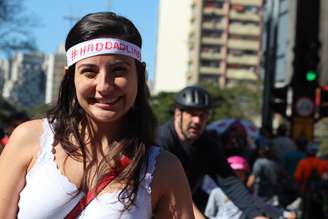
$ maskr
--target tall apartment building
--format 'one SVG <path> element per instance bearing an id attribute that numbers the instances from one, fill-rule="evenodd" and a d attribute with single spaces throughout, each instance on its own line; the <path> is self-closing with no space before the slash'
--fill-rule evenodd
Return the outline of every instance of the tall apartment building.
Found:
<path id="1" fill-rule="evenodd" d="M 9 68 L 9 64 L 8 60 L 3 60 L 5 59 L 1 60 L 0 61 L 0 93 L 2 94 L 3 89 L 5 80 L 10 76 L 8 76 Z"/>
<path id="2" fill-rule="evenodd" d="M 46 86 L 45 103 L 49 104 L 54 102 L 57 100 L 59 88 L 61 81 L 64 75 L 64 68 L 66 64 L 66 57 L 65 53 L 64 44 L 60 45 L 55 53 L 47 55 L 43 66 L 46 74 Z"/>
<path id="3" fill-rule="evenodd" d="M 194 0 L 192 4 L 191 29 L 189 36 L 189 52 L 190 56 L 188 65 L 187 80 L 187 84 L 193 84 L 208 80 L 218 82 L 221 87 L 229 86 L 233 86 L 240 81 L 246 81 L 251 83 L 259 79 L 261 50 L 261 42 L 263 15 L 263 0 Z"/>
<path id="4" fill-rule="evenodd" d="M 7 99 L 13 103 L 26 108 L 33 107 L 38 105 L 44 103 L 45 91 L 45 77 L 42 65 L 44 58 L 43 54 L 35 53 L 17 53 L 15 57 L 11 60 L 9 60 L 9 66 L 5 76 L 3 91 L 3 97 Z"/>
<path id="5" fill-rule="evenodd" d="M 188 54 L 188 34 L 190 30 L 191 4 L 191 0 L 160 0 L 159 2 L 157 42 L 155 70 L 153 87 L 152 91 L 155 93 L 162 91 L 176 91 L 182 89 L 186 84 L 186 75 L 188 64 L 189 55 Z"/>

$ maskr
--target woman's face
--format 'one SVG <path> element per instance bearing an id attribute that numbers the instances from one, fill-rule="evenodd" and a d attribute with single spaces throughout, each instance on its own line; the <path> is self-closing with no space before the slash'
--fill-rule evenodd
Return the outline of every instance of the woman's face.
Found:
<path id="1" fill-rule="evenodd" d="M 133 105 L 137 94 L 137 76 L 136 63 L 133 58 L 121 55 L 107 55 L 100 55 L 86 58 L 76 63 L 75 70 L 75 85 L 77 98 L 80 105 L 90 118 L 98 122 L 114 122 L 122 118 Z"/>

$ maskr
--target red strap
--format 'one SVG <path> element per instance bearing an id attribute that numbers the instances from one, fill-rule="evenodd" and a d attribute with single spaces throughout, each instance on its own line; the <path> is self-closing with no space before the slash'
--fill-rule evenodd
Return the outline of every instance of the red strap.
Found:
<path id="1" fill-rule="evenodd" d="M 88 192 L 85 197 L 81 199 L 71 211 L 65 217 L 65 219 L 73 219 L 77 218 L 86 207 L 96 196 L 100 192 L 111 182 L 127 167 L 130 161 L 127 156 L 123 156 L 120 161 L 119 166 L 119 168 L 115 169 L 114 169 L 100 180 L 96 187 L 96 192 L 92 191 L 88 191 Z"/>

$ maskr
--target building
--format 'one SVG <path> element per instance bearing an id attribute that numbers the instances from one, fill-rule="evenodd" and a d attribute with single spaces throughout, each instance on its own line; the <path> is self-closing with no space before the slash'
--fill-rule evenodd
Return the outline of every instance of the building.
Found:
<path id="1" fill-rule="evenodd" d="M 6 60 L 0 60 L 0 94 L 2 94 L 3 89 L 5 80 L 10 76 L 8 76 L 9 70 L 9 62 Z"/>
<path id="2" fill-rule="evenodd" d="M 187 76 L 187 84 L 193 84 L 206 81 L 213 81 L 218 82 L 221 87 L 232 86 L 237 84 L 241 81 L 246 81 L 252 83 L 259 80 L 261 50 L 261 46 L 263 11 L 263 0 L 194 0 L 192 4 L 191 28 L 189 36 L 189 58 Z"/>
<path id="3" fill-rule="evenodd" d="M 188 55 L 188 34 L 190 30 L 191 4 L 191 0 L 160 0 L 159 5 L 158 32 L 157 41 L 155 70 L 153 88 L 153 92 L 157 93 L 161 91 L 176 91 L 182 89 L 186 84 L 186 76 L 189 56 Z"/>
<path id="4" fill-rule="evenodd" d="M 320 33 L 319 38 L 321 43 L 320 56 L 320 65 L 319 69 L 320 73 L 320 84 L 321 86 L 328 85 L 328 64 L 327 66 L 326 61 L 328 58 L 328 1 L 324 0 L 321 0 L 320 3 Z"/>
<path id="5" fill-rule="evenodd" d="M 45 75 L 42 66 L 44 58 L 44 55 L 39 53 L 23 53 L 19 52 L 9 62 L 7 70 L 5 76 L 4 84 L 2 93 L 4 98 L 8 99 L 12 103 L 16 104 L 20 107 L 28 108 L 36 106 L 40 104 L 44 103 L 45 93 Z"/>
<path id="6" fill-rule="evenodd" d="M 64 68 L 66 65 L 66 57 L 65 53 L 64 44 L 60 45 L 55 53 L 47 55 L 44 64 L 44 70 L 46 74 L 46 88 L 45 99 L 45 103 L 49 104 L 54 102 L 57 100 L 59 88 L 62 79 L 64 75 Z"/>

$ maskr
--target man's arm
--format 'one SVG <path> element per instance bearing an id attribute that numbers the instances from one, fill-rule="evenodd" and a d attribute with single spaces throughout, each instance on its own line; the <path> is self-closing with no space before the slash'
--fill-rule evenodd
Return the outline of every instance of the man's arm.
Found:
<path id="1" fill-rule="evenodd" d="M 218 142 L 214 142 L 213 138 L 209 138 L 208 144 L 212 144 L 207 154 L 207 162 L 210 164 L 209 169 L 211 177 L 213 178 L 222 190 L 235 205 L 242 211 L 243 211 L 247 218 L 255 218 L 262 215 L 262 213 L 258 207 L 254 203 L 252 200 L 252 196 L 249 191 L 246 187 L 234 173 L 227 161 L 226 157 L 224 156 L 224 152 L 221 146 Z"/>
<path id="2" fill-rule="evenodd" d="M 243 211 L 245 215 L 249 218 L 254 218 L 257 216 L 261 216 L 262 214 L 258 207 L 253 200 L 253 197 L 242 182 L 241 182 L 239 178 L 235 176 L 231 176 L 224 178 L 217 176 L 217 181 L 219 185 L 222 190 L 237 207 Z"/>

